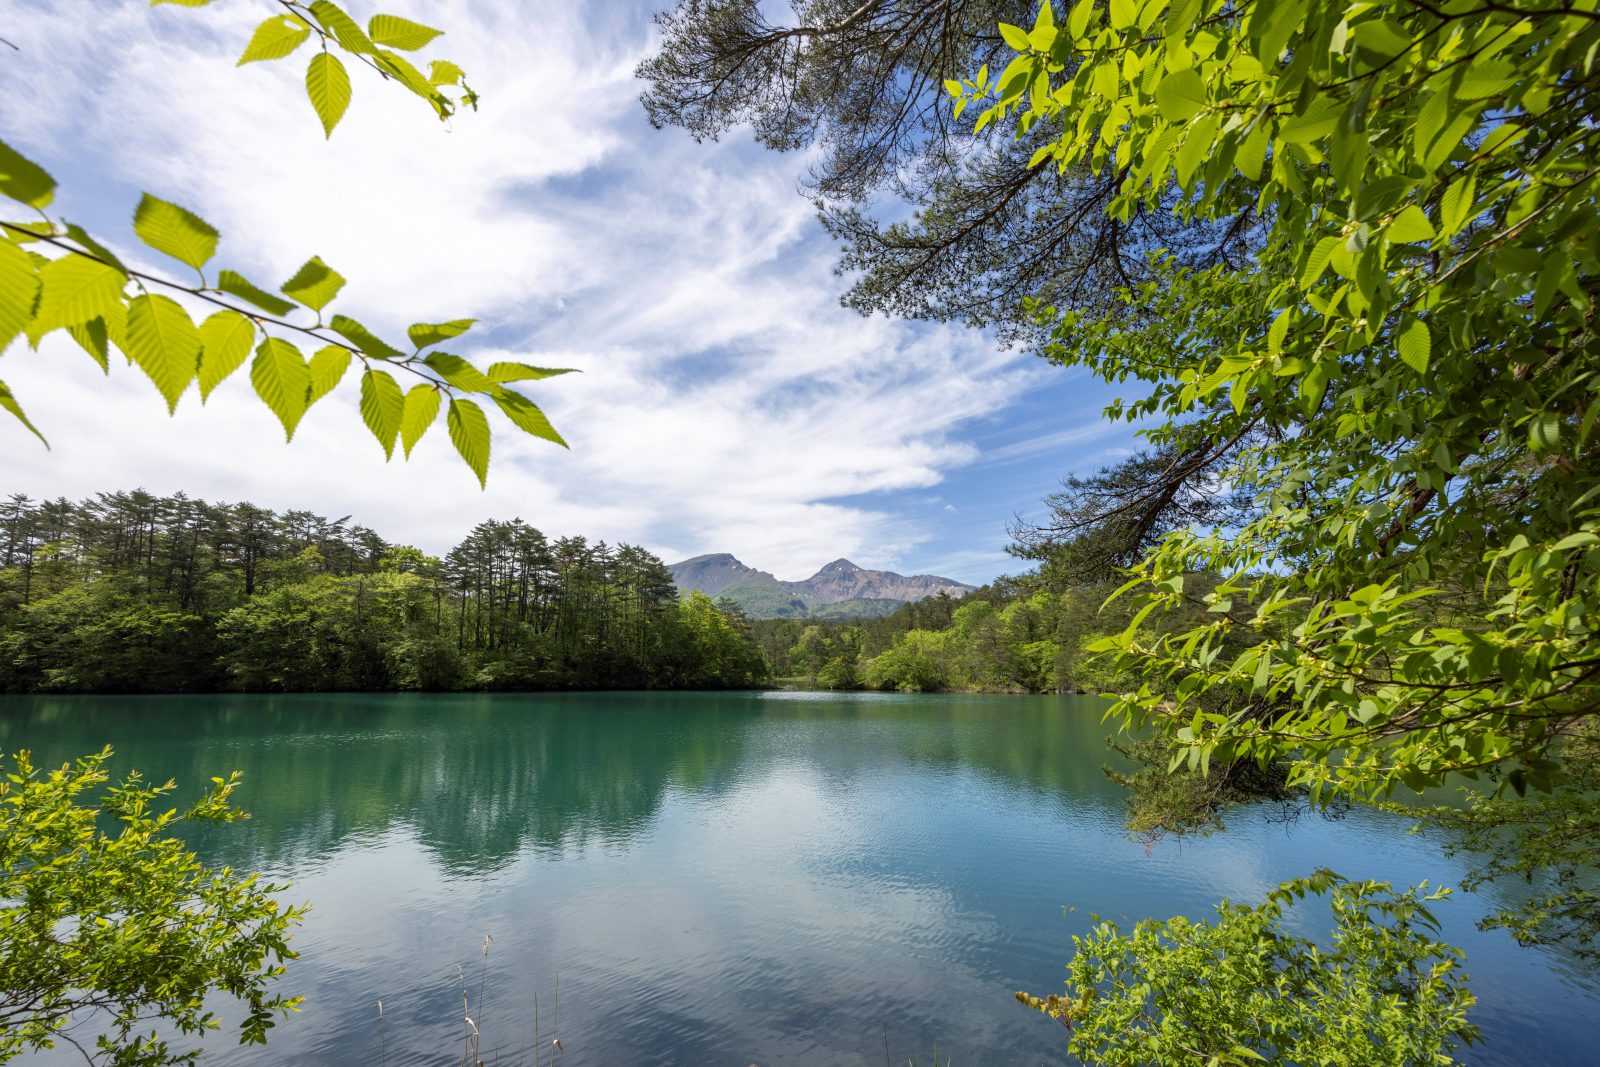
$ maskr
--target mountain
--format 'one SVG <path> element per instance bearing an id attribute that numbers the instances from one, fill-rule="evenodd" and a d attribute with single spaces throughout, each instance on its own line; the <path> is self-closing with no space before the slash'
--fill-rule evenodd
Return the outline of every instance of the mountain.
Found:
<path id="1" fill-rule="evenodd" d="M 930 575 L 905 576 L 893 572 L 864 569 L 844 558 L 833 561 L 804 581 L 780 581 L 768 572 L 749 567 L 728 553 L 701 555 L 668 567 L 680 592 L 696 590 L 714 598 L 726 597 L 757 618 L 798 617 L 838 618 L 889 615 L 902 604 L 942 593 L 960 597 L 975 588 L 947 578 Z"/>
<path id="2" fill-rule="evenodd" d="M 698 556 L 669 566 L 669 570 L 680 591 L 697 590 L 714 598 L 730 587 L 743 583 L 752 582 L 756 584 L 777 584 L 777 580 L 772 574 L 749 567 L 730 554 L 719 553 Z"/>

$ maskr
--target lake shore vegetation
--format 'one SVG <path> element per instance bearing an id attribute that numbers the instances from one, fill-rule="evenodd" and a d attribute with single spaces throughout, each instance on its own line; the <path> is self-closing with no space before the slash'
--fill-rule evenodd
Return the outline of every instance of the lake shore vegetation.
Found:
<path id="1" fill-rule="evenodd" d="M 662 561 L 643 549 L 571 537 L 552 539 L 520 520 L 481 523 L 441 559 L 386 541 L 369 528 L 300 511 L 279 514 L 247 504 L 224 505 L 137 492 L 101 494 L 85 502 L 33 502 L 17 495 L 0 505 L 0 692 L 144 692 L 634 688 L 742 688 L 766 683 L 767 667 L 739 617 L 723 613 L 703 595 L 680 599 Z"/>

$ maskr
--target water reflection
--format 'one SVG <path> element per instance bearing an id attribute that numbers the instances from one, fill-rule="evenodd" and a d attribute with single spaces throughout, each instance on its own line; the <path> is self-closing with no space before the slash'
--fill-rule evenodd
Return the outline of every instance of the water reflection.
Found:
<path id="1" fill-rule="evenodd" d="M 0 747 L 32 747 L 41 761 L 58 761 L 109 741 L 118 746 L 117 766 L 194 784 L 226 769 L 244 770 L 251 821 L 195 840 L 206 859 L 265 871 L 317 905 L 297 942 L 303 955 L 291 979 L 310 1001 L 304 1016 L 279 1029 L 267 1050 L 211 1049 L 216 1063 L 367 1062 L 378 1056 L 377 998 L 384 998 L 387 1063 L 449 1063 L 458 1052 L 460 989 L 484 981 L 488 1042 L 510 1052 L 531 1045 L 533 991 L 548 1001 L 560 971 L 562 1037 L 573 1063 L 881 1063 L 885 1035 L 901 1060 L 939 1048 L 963 1063 L 1061 1062 L 1058 1033 L 1011 1002 L 1014 989 L 1052 990 L 1089 911 L 1124 919 L 1204 911 L 1218 897 L 1256 898 L 1275 882 L 1325 864 L 1349 874 L 1409 882 L 1455 876 L 1434 842 L 1405 835 L 1403 822 L 1368 812 L 1288 828 L 1251 815 L 1216 838 L 1147 851 L 1121 834 L 1122 795 L 1099 771 L 1108 757 L 1096 703 L 1082 698 L 802 697 L 776 693 L 13 699 L 0 703 Z M 1487 902 L 1471 898 L 1446 908 L 1450 936 L 1467 945 L 1489 1045 L 1467 1057 L 1475 1063 L 1564 1062 L 1600 1038 L 1590 1001 L 1543 958 L 1471 929 Z M 495 935 L 486 973 L 477 950 L 485 930 Z"/>

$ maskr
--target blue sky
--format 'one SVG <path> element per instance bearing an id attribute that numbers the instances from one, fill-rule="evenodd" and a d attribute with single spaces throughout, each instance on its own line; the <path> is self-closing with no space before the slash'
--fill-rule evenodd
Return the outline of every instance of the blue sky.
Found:
<path id="1" fill-rule="evenodd" d="M 833 558 L 980 583 L 1017 567 L 1003 552 L 1009 519 L 1033 513 L 1065 472 L 1092 470 L 1134 446 L 1129 429 L 1099 420 L 1110 389 L 960 328 L 862 317 L 839 306 L 833 247 L 798 189 L 809 159 L 761 150 L 743 130 L 704 145 L 644 121 L 631 71 L 653 43 L 652 4 L 385 2 L 381 8 L 447 29 L 429 53 L 460 62 L 483 97 L 482 110 L 442 127 L 421 104 L 364 69 L 353 70 L 354 103 L 327 143 L 300 88 L 306 55 L 234 69 L 252 27 L 274 11 L 268 0 L 221 0 L 200 10 L 125 0 L 12 3 L 5 35 L 21 49 L 0 57 L 0 134 L 59 180 L 57 208 L 145 267 L 173 269 L 133 241 L 128 221 L 141 189 L 191 207 L 224 232 L 218 263 L 273 282 L 316 252 L 351 279 L 335 307 L 394 337 L 410 322 L 478 316 L 463 355 L 575 367 L 585 372 L 537 384 L 535 396 L 572 444 L 571 452 L 497 430 L 488 490 L 480 491 L 437 427 L 409 463 L 388 463 L 359 422 L 350 388 L 318 404 L 289 445 L 241 373 L 202 406 L 191 392 L 169 420 L 153 387 L 131 368 L 116 366 L 108 380 L 63 336 L 6 352 L 0 373 L 53 441 L 47 452 L 14 423 L 0 423 L 7 492 L 73 497 L 131 487 L 353 516 L 389 537 L 443 551 L 478 520 L 519 516 L 549 532 L 637 542 L 668 559 L 723 550 L 783 578 L 803 578 Z M 363 22 L 378 6 L 349 0 Z"/>

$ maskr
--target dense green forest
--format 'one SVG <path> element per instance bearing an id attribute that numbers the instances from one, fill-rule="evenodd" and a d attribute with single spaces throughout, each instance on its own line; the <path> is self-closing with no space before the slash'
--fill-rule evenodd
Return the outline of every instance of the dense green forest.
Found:
<path id="1" fill-rule="evenodd" d="M 420 689 L 723 688 L 762 684 L 768 671 L 739 617 L 721 612 L 703 595 L 680 600 L 662 561 L 641 548 L 569 537 L 552 539 L 520 520 L 482 522 L 442 559 L 393 543 L 346 517 L 338 518 L 135 492 L 102 493 L 89 500 L 36 502 L 13 494 L 0 509 L 0 691 L 128 692 L 233 689 L 272 691 Z"/>
<path id="2" fill-rule="evenodd" d="M 1117 584 L 1109 571 L 1091 573 L 1049 565 L 1014 578 L 1003 578 L 959 599 L 941 595 L 904 606 L 885 617 L 848 620 L 786 619 L 751 620 L 747 625 L 777 677 L 826 688 L 915 691 L 1054 692 L 1100 692 L 1130 680 L 1131 674 L 1115 672 L 1105 658 L 1091 655 L 1089 645 L 1127 627 L 1135 609 L 1119 601 L 1107 603 Z M 1181 625 L 1182 618 L 1161 620 L 1164 626 Z"/>

